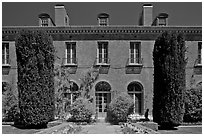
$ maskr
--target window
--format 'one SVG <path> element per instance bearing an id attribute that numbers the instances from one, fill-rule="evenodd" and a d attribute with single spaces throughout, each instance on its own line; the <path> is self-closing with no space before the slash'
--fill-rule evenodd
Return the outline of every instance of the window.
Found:
<path id="1" fill-rule="evenodd" d="M 42 26 L 48 26 L 48 19 L 42 19 Z"/>
<path id="2" fill-rule="evenodd" d="M 65 91 L 67 92 L 64 92 L 64 97 L 66 100 L 65 107 L 66 113 L 70 108 L 71 104 L 73 104 L 80 95 L 79 91 L 79 87 L 78 86 L 75 82 L 71 81 L 70 88 Z"/>
<path id="3" fill-rule="evenodd" d="M 99 21 L 99 26 L 107 26 L 108 23 L 107 18 L 100 18 Z"/>
<path id="4" fill-rule="evenodd" d="M 198 64 L 201 64 L 202 62 L 202 42 L 198 42 Z"/>
<path id="5" fill-rule="evenodd" d="M 134 81 L 130 83 L 127 88 L 128 92 L 128 93 L 132 98 L 134 102 L 133 109 L 132 108 L 133 113 L 142 114 L 143 112 L 143 105 L 142 107 L 143 103 L 143 86 L 138 82 Z"/>
<path id="6" fill-rule="evenodd" d="M 97 54 L 98 58 L 97 59 L 97 63 L 102 64 L 108 64 L 108 42 L 99 42 L 98 44 L 98 48 L 97 52 L 98 56 Z"/>
<path id="7" fill-rule="evenodd" d="M 7 82 L 2 82 L 2 94 L 5 94 L 6 90 L 7 92 L 9 88 L 9 83 Z"/>
<path id="8" fill-rule="evenodd" d="M 129 59 L 129 64 L 141 64 L 142 63 L 141 60 L 141 43 L 139 42 L 131 42 L 130 45 L 130 49 L 129 53 L 130 51 L 129 56 L 130 54 Z"/>
<path id="9" fill-rule="evenodd" d="M 159 18 L 158 21 L 158 25 L 161 26 L 166 26 L 166 18 Z"/>
<path id="10" fill-rule="evenodd" d="M 2 46 L 2 64 L 5 65 L 9 65 L 10 64 L 9 61 L 9 43 L 3 43 Z"/>
<path id="11" fill-rule="evenodd" d="M 76 64 L 76 42 L 67 42 L 66 45 L 66 51 L 65 64 Z"/>

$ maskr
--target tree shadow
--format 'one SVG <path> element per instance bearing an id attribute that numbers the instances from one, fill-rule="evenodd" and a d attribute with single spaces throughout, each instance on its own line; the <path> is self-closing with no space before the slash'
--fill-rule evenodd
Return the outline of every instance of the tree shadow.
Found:
<path id="1" fill-rule="evenodd" d="M 178 130 L 178 128 L 176 127 L 164 126 L 158 126 L 158 130 Z"/>
<path id="2" fill-rule="evenodd" d="M 47 124 L 35 125 L 30 125 L 26 126 L 21 124 L 12 124 L 14 125 L 10 125 L 12 126 L 19 129 L 26 129 L 24 130 L 29 129 L 44 129 L 48 128 Z"/>

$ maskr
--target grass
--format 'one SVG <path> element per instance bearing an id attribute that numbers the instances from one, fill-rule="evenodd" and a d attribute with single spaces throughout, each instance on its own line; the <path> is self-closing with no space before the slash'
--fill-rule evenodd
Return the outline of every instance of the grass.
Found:
<path id="1" fill-rule="evenodd" d="M 2 134 L 33 134 L 38 132 L 42 129 L 20 129 L 15 127 L 11 125 L 5 125 L 3 126 L 2 127 Z"/>
<path id="2" fill-rule="evenodd" d="M 33 134 L 43 130 L 44 129 L 23 129 L 16 127 L 13 125 L 2 125 L 2 134 Z M 59 122 L 54 123 L 56 122 L 52 123 L 49 123 L 47 127 L 48 128 L 43 128 L 45 129 L 56 126 L 57 125 L 62 124 Z"/>

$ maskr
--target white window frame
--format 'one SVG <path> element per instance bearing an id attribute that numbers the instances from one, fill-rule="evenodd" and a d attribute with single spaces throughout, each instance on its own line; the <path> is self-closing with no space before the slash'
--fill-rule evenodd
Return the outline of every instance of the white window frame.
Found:
<path id="1" fill-rule="evenodd" d="M 41 26 L 45 26 L 44 27 L 49 25 L 47 17 L 46 19 L 42 19 L 41 22 Z"/>
<path id="2" fill-rule="evenodd" d="M 108 26 L 108 18 L 100 18 L 99 21 L 99 26 Z"/>
<path id="3" fill-rule="evenodd" d="M 142 64 L 140 61 L 139 63 L 135 60 L 137 60 L 137 50 L 136 46 L 139 46 L 138 50 L 139 49 L 138 51 L 140 52 L 138 52 L 139 56 L 138 60 L 141 61 L 141 42 L 137 41 L 133 42 L 130 42 L 129 55 L 129 65 L 142 65 Z M 134 57 L 133 58 L 134 62 L 131 62 L 131 58 L 132 60 L 131 55 L 131 44 L 134 44 L 133 49 L 134 50 L 133 53 Z"/>
<path id="4" fill-rule="evenodd" d="M 3 42 L 2 45 L 2 49 L 3 47 L 2 52 L 2 62 L 3 60 L 2 65 L 6 66 L 4 65 L 10 65 L 10 58 L 9 51 L 10 53 L 9 47 L 9 43 L 7 42 Z M 8 49 L 8 54 L 7 52 Z M 4 56 L 3 55 L 4 52 Z M 7 58 L 7 56 L 8 56 L 8 57 Z M 4 58 L 4 61 L 3 59 Z M 4 62 L 6 63 L 3 63 Z"/>
<path id="5" fill-rule="evenodd" d="M 75 63 L 74 60 L 75 59 L 77 58 L 76 57 L 77 55 L 75 51 L 75 56 L 76 54 L 75 58 L 74 57 L 73 59 L 74 49 L 71 47 L 74 46 L 75 50 L 76 51 L 76 42 L 65 42 L 66 46 L 65 55 L 65 64 L 68 65 L 75 65 L 78 63 L 76 62 L 77 60 L 75 60 Z M 71 45 L 70 50 L 70 58 L 68 58 L 67 54 L 68 56 L 68 46 Z M 68 59 L 70 59 L 70 61 L 68 64 Z"/>
<path id="6" fill-rule="evenodd" d="M 109 59 L 107 58 L 109 57 L 105 58 L 105 45 L 107 48 L 107 55 L 108 57 L 108 42 L 98 42 L 97 53 L 97 64 L 108 65 L 109 63 Z M 102 45 L 102 59 L 101 57 L 102 61 L 103 62 L 99 62 L 99 58 L 100 60 L 99 55 L 99 47 L 101 43 Z M 107 59 L 107 62 L 105 62 L 105 59 Z"/>

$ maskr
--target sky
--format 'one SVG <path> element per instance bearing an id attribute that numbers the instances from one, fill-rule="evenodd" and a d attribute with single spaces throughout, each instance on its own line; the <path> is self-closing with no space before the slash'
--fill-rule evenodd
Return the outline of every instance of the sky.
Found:
<path id="1" fill-rule="evenodd" d="M 169 14 L 169 18 L 168 20 L 169 26 L 202 26 L 202 2 L 58 2 L 2 2 L 2 26 L 38 26 L 38 15 L 41 13 L 48 13 L 54 21 L 54 6 L 57 4 L 64 4 L 70 19 L 70 25 L 74 25 L 78 26 L 83 25 L 97 25 L 97 14 L 104 12 L 110 14 L 110 20 L 109 25 L 138 25 L 139 17 L 142 11 L 142 5 L 146 3 L 151 3 L 153 6 L 153 20 L 159 13 L 164 12 Z"/>

